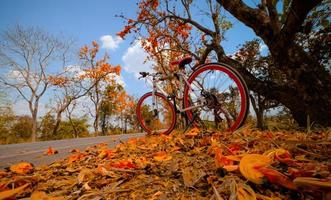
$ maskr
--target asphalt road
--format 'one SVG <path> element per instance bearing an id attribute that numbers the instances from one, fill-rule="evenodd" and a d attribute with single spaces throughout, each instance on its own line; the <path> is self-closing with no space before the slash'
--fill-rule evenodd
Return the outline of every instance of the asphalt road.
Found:
<path id="1" fill-rule="evenodd" d="M 103 143 L 107 143 L 110 148 L 113 147 L 121 141 L 125 141 L 131 138 L 140 137 L 144 135 L 143 133 L 139 133 L 135 134 L 129 134 L 108 136 L 104 136 L 74 139 L 58 140 L 40 142 L 26 143 L 4 145 L 0 145 L 0 168 L 4 168 L 19 162 L 24 161 L 32 163 L 36 166 L 40 165 L 49 164 L 53 162 L 58 160 L 63 159 L 69 155 L 72 149 L 78 149 L 83 150 L 87 147 L 92 146 L 96 144 Z M 43 155 L 44 153 L 50 146 L 60 153 L 53 155 L 49 156 Z"/>

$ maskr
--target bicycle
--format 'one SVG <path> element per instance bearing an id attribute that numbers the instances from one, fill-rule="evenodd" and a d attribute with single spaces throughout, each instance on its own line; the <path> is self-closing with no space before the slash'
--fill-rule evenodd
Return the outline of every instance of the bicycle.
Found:
<path id="1" fill-rule="evenodd" d="M 186 66 L 192 62 L 192 57 L 187 57 L 181 60 L 170 63 L 179 66 L 179 71 L 169 75 L 164 75 L 161 73 L 140 72 L 141 78 L 145 78 L 151 82 L 152 86 L 152 91 L 144 94 L 138 101 L 136 111 L 138 121 L 142 129 L 149 134 L 169 134 L 175 128 L 177 117 L 177 113 L 180 113 L 188 119 L 189 124 L 202 125 L 205 127 L 213 127 L 219 130 L 233 131 L 239 128 L 244 122 L 247 116 L 249 108 L 249 96 L 246 84 L 240 74 L 234 68 L 222 63 L 212 63 L 202 64 L 190 69 L 192 70 L 189 76 L 186 73 Z M 174 94 L 167 94 L 158 83 L 161 81 L 170 80 L 174 78 L 179 81 L 179 95 L 178 99 Z M 176 98 L 183 102 L 181 107 L 176 103 Z"/>

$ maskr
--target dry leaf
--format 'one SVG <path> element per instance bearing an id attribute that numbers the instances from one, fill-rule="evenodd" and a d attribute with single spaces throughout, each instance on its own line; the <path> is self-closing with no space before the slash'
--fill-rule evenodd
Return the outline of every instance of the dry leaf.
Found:
<path id="1" fill-rule="evenodd" d="M 153 157 L 155 159 L 153 160 L 160 161 L 167 161 L 172 159 L 172 156 L 168 154 L 168 153 L 164 151 L 160 151 L 160 152 L 155 153 Z"/>
<path id="2" fill-rule="evenodd" d="M 295 179 L 293 181 L 296 186 L 299 187 L 312 188 L 310 189 L 318 188 L 330 191 L 331 189 L 331 180 L 329 179 L 321 179 L 309 177 L 299 177 Z"/>
<path id="3" fill-rule="evenodd" d="M 120 162 L 115 162 L 110 164 L 110 166 L 116 168 L 129 169 L 133 169 L 138 168 L 136 164 L 135 164 L 130 161 L 118 161 Z"/>
<path id="4" fill-rule="evenodd" d="M 78 161 L 85 157 L 87 155 L 84 153 L 75 153 L 75 154 L 68 156 L 68 158 L 67 159 L 69 164 L 73 163 L 74 162 Z"/>
<path id="5" fill-rule="evenodd" d="M 237 165 L 227 165 L 222 167 L 227 170 L 229 172 L 235 171 L 239 169 L 239 166 Z"/>
<path id="6" fill-rule="evenodd" d="M 237 187 L 237 200 L 256 200 L 256 195 L 253 189 L 249 186 L 245 184 L 239 184 Z"/>
<path id="7" fill-rule="evenodd" d="M 261 172 L 268 180 L 271 183 L 277 184 L 292 190 L 296 189 L 295 185 L 293 183 L 288 177 L 281 173 L 275 170 L 265 167 L 257 168 L 257 170 Z"/>
<path id="8" fill-rule="evenodd" d="M 205 174 L 204 172 L 198 169 L 194 169 L 193 167 L 186 167 L 188 168 L 184 168 L 182 172 L 182 176 L 184 181 L 184 183 L 186 187 L 193 187 Z"/>
<path id="9" fill-rule="evenodd" d="M 114 155 L 112 150 L 108 149 L 103 149 L 99 151 L 98 157 L 102 159 L 107 158 L 109 159 L 113 157 Z"/>
<path id="10" fill-rule="evenodd" d="M 81 170 L 77 177 L 79 185 L 80 184 L 84 182 L 93 180 L 95 176 L 93 170 L 85 168 Z"/>
<path id="11" fill-rule="evenodd" d="M 44 192 L 42 191 L 34 191 L 31 195 L 30 200 L 63 200 L 66 198 L 58 197 L 54 197 L 50 196 Z"/>
<path id="12" fill-rule="evenodd" d="M 32 164 L 27 162 L 20 162 L 20 163 L 10 166 L 10 170 L 13 172 L 20 174 L 27 174 L 33 172 L 34 168 Z"/>
<path id="13" fill-rule="evenodd" d="M 259 171 L 258 172 L 257 168 L 266 166 L 270 164 L 271 164 L 272 160 L 267 156 L 259 154 L 248 154 L 244 156 L 243 156 L 240 162 L 239 167 L 241 173 L 245 178 L 254 183 L 258 184 L 262 184 L 264 175 Z"/>
<path id="14" fill-rule="evenodd" d="M 47 151 L 43 154 L 46 155 L 53 155 L 58 153 L 58 151 L 53 149 L 52 147 L 48 147 Z"/>
<path id="15" fill-rule="evenodd" d="M 191 137 L 197 136 L 200 132 L 200 129 L 196 127 L 193 128 L 184 135 Z"/>
<path id="16" fill-rule="evenodd" d="M 12 197 L 16 197 L 15 196 L 24 192 L 25 192 L 26 188 L 29 188 L 27 187 L 31 184 L 27 183 L 23 185 L 14 189 L 12 189 L 0 192 L 0 198 L 1 200 L 3 199 L 7 199 Z"/>

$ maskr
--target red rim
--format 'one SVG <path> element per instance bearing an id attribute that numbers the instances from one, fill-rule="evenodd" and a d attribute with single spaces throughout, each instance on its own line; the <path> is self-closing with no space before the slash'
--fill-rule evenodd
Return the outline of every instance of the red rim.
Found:
<path id="1" fill-rule="evenodd" d="M 207 70 L 212 70 L 217 69 L 227 74 L 236 84 L 239 89 L 241 98 L 242 99 L 241 104 L 240 112 L 235 122 L 228 130 L 229 131 L 233 131 L 240 127 L 244 121 L 247 115 L 248 107 L 248 99 L 247 95 L 248 95 L 246 87 L 244 84 L 236 74 L 233 70 L 221 65 L 215 64 L 209 64 L 199 68 L 189 77 L 188 82 L 190 85 L 196 77 L 203 72 Z M 189 88 L 186 84 L 184 90 L 184 107 L 186 108 L 190 106 L 189 98 L 188 96 Z M 191 110 L 187 110 L 186 113 L 190 121 L 193 117 Z"/>
<path id="2" fill-rule="evenodd" d="M 147 92 L 149 93 L 144 94 L 139 100 L 137 104 L 136 112 L 138 121 L 140 125 L 147 133 L 151 134 L 152 132 L 152 130 L 148 128 L 145 124 L 143 119 L 141 115 L 141 107 L 143 102 L 147 97 L 152 96 L 152 92 Z M 172 116 L 173 116 L 172 119 L 170 127 L 165 131 L 160 133 L 161 134 L 168 134 L 174 129 L 176 121 L 176 116 L 174 107 L 172 104 L 163 94 L 159 93 L 156 92 L 155 95 L 162 98 L 162 99 L 166 101 L 171 110 Z"/>

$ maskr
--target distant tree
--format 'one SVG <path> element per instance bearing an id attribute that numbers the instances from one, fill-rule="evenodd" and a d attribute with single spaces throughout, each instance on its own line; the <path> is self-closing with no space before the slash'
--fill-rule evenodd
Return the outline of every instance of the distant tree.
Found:
<path id="1" fill-rule="evenodd" d="M 87 119 L 85 118 L 71 118 L 71 121 L 67 120 L 68 121 L 62 121 L 56 136 L 52 136 L 56 138 L 53 139 L 63 139 L 70 138 L 85 137 L 89 136 Z"/>
<path id="2" fill-rule="evenodd" d="M 113 126 L 110 122 L 116 116 L 117 112 L 117 98 L 119 93 L 125 89 L 121 86 L 122 85 L 116 83 L 114 79 L 113 81 L 112 79 L 111 84 L 107 85 L 105 89 L 102 93 L 102 99 L 100 105 L 100 124 L 102 135 L 107 135 L 107 131 L 114 127 Z"/>
<path id="3" fill-rule="evenodd" d="M 11 130 L 10 130 L 12 134 L 17 140 L 18 141 L 26 141 L 31 137 L 33 124 L 34 123 L 32 118 L 31 117 L 27 115 L 22 115 L 24 116 L 16 116 L 14 120 L 14 124 L 12 125 Z"/>
<path id="4" fill-rule="evenodd" d="M 15 117 L 10 104 L 4 103 L 6 104 L 1 104 L 0 109 L 0 144 L 5 144 L 10 142 L 12 136 L 11 133 L 11 128 L 13 125 L 13 124 Z"/>
<path id="5" fill-rule="evenodd" d="M 52 139 L 53 135 L 54 135 L 53 133 L 54 127 L 56 123 L 54 116 L 50 113 L 52 112 L 49 112 L 41 118 L 40 127 L 41 137 L 39 137 L 43 140 L 47 140 Z"/>
<path id="6" fill-rule="evenodd" d="M 31 131 L 27 130 L 27 132 L 31 133 L 31 140 L 36 142 L 37 123 L 40 99 L 42 98 L 49 86 L 48 76 L 50 67 L 57 67 L 63 65 L 65 65 L 69 49 L 72 44 L 72 42 L 68 40 L 65 41 L 55 37 L 39 29 L 31 27 L 27 28 L 17 26 L 3 32 L 1 35 L 0 44 L 0 65 L 1 69 L 0 84 L 14 90 L 27 102 L 29 110 L 31 114 Z"/>
<path id="7" fill-rule="evenodd" d="M 108 56 L 104 56 L 101 60 L 96 60 L 96 57 L 99 50 L 99 46 L 96 42 L 92 42 L 92 47 L 84 46 L 80 49 L 79 56 L 82 62 L 82 66 L 69 66 L 65 67 L 63 72 L 59 75 L 49 77 L 49 81 L 55 88 L 55 97 L 56 105 L 54 109 L 56 114 L 56 122 L 53 130 L 53 134 L 56 135 L 59 127 L 62 120 L 62 116 L 63 112 L 73 109 L 69 107 L 77 103 L 77 100 L 83 97 L 89 97 L 93 103 L 94 107 L 92 114 L 94 118 L 94 129 L 97 134 L 98 130 L 99 114 L 95 114 L 99 109 L 101 84 L 109 83 L 113 74 L 119 74 L 120 68 L 119 66 L 112 66 L 107 62 Z"/>
<path id="8" fill-rule="evenodd" d="M 100 110 L 102 91 L 105 87 L 106 84 L 111 84 L 114 77 L 113 74 L 120 75 L 121 66 L 111 66 L 108 62 L 108 56 L 106 53 L 101 59 L 97 60 L 97 54 L 99 51 L 99 46 L 97 42 L 93 41 L 91 47 L 85 46 L 81 48 L 80 53 L 80 58 L 83 62 L 83 65 L 89 68 L 85 70 L 85 74 L 81 76 L 83 80 L 84 78 L 88 83 L 86 88 L 91 88 L 88 86 L 92 86 L 91 89 L 86 89 L 89 90 L 88 95 L 93 104 L 93 108 L 90 113 L 94 118 L 93 126 L 95 135 L 98 135 L 99 129 L 100 114 Z M 111 72 L 113 75 L 108 76 Z"/>

